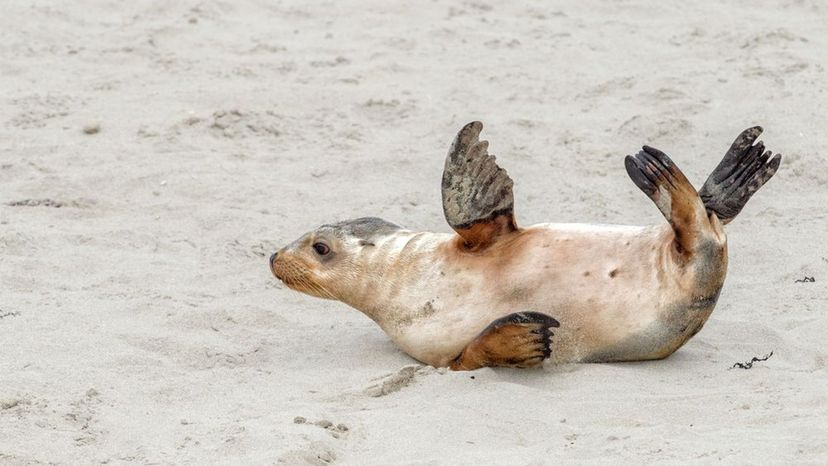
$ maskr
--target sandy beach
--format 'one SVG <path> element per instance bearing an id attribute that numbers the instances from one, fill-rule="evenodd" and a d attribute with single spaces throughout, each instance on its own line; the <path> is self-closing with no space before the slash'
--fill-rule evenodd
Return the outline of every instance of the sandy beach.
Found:
<path id="1" fill-rule="evenodd" d="M 0 22 L 0 464 L 476 465 L 617 464 L 828 464 L 828 146 L 825 141 L 828 106 L 828 6 L 816 0 L 698 2 L 509 2 L 497 0 L 408 2 L 365 1 L 20 1 L 5 2 Z M 729 273 L 716 310 L 701 332 L 667 360 L 638 363 L 562 365 L 531 371 L 495 369 L 458 373 L 423 366 L 395 347 L 373 321 L 341 303 L 302 296 L 279 283 L 268 270 L 268 255 L 319 224 L 369 215 L 382 217 L 411 229 L 450 232 L 441 208 L 440 179 L 445 153 L 457 130 L 469 120 L 483 120 L 490 150 L 515 181 L 516 214 L 520 223 L 573 222 L 648 225 L 665 220 L 625 174 L 623 158 L 648 143 L 669 153 L 698 188 L 742 129 L 759 123 L 767 147 L 784 155 L 781 169 L 728 227 Z M 774 352 L 748 370 L 731 366 Z"/>

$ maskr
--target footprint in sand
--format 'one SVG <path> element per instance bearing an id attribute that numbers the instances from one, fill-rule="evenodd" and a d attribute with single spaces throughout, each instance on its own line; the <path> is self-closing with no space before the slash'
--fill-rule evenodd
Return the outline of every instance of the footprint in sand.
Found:
<path id="1" fill-rule="evenodd" d="M 297 416 L 293 420 L 294 424 L 307 424 L 316 426 L 326 430 L 335 438 L 340 438 L 340 434 L 344 434 L 350 430 L 348 426 L 342 423 L 336 424 L 328 420 L 324 419 L 313 422 L 308 421 L 305 417 Z"/>
<path id="2" fill-rule="evenodd" d="M 372 397 L 382 397 L 398 391 L 413 383 L 418 376 L 422 376 L 434 373 L 437 369 L 430 366 L 411 365 L 402 368 L 394 374 L 390 374 L 382 378 L 376 383 L 363 390 L 363 393 Z"/>

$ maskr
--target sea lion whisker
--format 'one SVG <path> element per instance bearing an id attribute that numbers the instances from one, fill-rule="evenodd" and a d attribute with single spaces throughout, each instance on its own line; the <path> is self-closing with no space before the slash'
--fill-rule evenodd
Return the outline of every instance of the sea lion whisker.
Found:
<path id="1" fill-rule="evenodd" d="M 323 291 L 326 296 L 331 299 L 336 299 L 333 293 L 329 291 L 326 287 L 321 284 L 317 283 L 313 284 L 318 287 L 321 291 Z"/>
<path id="2" fill-rule="evenodd" d="M 307 289 L 312 291 L 316 291 L 312 284 L 308 280 L 301 276 L 296 276 L 293 280 L 294 283 L 297 287 Z"/>
<path id="3" fill-rule="evenodd" d="M 303 278 L 303 283 L 308 287 L 315 291 L 319 295 L 323 297 L 329 297 L 329 293 L 323 289 L 320 285 L 306 278 Z"/>
<path id="4" fill-rule="evenodd" d="M 322 297 L 325 297 L 331 299 L 335 299 L 334 295 L 322 285 L 312 280 L 307 277 L 307 273 L 300 276 L 301 283 L 308 288 L 316 292 Z"/>

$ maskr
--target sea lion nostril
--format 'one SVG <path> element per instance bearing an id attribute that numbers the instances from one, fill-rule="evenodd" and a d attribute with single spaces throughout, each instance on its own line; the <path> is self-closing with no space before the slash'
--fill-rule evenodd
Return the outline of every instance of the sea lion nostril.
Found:
<path id="1" fill-rule="evenodd" d="M 274 252 L 270 257 L 270 264 L 273 265 L 278 255 L 278 252 Z"/>

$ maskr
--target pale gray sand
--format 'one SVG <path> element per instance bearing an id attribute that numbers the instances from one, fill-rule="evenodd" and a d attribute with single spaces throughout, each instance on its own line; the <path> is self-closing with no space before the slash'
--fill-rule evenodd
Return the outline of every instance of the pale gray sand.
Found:
<path id="1" fill-rule="evenodd" d="M 262 0 L 183 2 L 6 2 L 0 22 L 0 464 L 122 464 L 392 464 L 731 463 L 828 464 L 828 317 L 828 178 L 825 135 L 828 10 L 820 1 L 756 2 L 558 2 L 430 2 L 403 6 L 381 1 L 271 2 Z M 491 150 L 516 181 L 516 214 L 523 225 L 544 221 L 646 224 L 664 220 L 623 171 L 623 156 L 646 142 L 669 152 L 698 187 L 742 128 L 762 123 L 769 148 L 786 154 L 781 169 L 730 227 L 730 274 L 714 315 L 700 334 L 668 360 L 648 363 L 551 367 L 543 371 L 482 370 L 472 374 L 405 368 L 416 363 L 394 347 L 370 320 L 340 304 L 301 296 L 278 285 L 265 265 L 272 250 L 318 224 L 363 215 L 381 216 L 411 228 L 448 231 L 441 213 L 439 182 L 445 151 L 458 127 L 474 118 L 484 121 Z M 731 365 L 774 350 L 773 357 L 750 370 L 728 369 Z"/>

